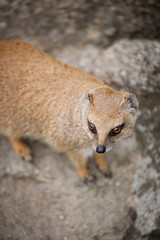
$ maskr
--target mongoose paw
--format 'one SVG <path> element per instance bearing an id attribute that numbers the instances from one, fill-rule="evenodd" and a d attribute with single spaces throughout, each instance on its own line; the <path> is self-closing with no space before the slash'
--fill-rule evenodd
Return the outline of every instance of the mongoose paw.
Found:
<path id="1" fill-rule="evenodd" d="M 89 176 L 84 178 L 83 181 L 85 184 L 92 183 L 96 183 L 97 178 L 96 177 L 95 175 L 91 175 Z"/>
<path id="2" fill-rule="evenodd" d="M 17 153 L 17 155 L 21 157 L 21 159 L 26 161 L 31 162 L 33 161 L 33 157 L 30 149 L 22 140 L 14 138 L 8 137 L 8 139 L 16 153 Z"/>
<path id="3" fill-rule="evenodd" d="M 101 170 L 97 164 L 96 165 L 97 169 L 105 176 L 103 177 L 110 178 L 110 180 L 113 176 L 112 172 L 110 172 L 112 171 L 107 169 L 109 168 L 105 169 L 107 168 L 102 169 Z"/>
<path id="4" fill-rule="evenodd" d="M 21 159 L 28 162 L 33 164 L 34 163 L 33 159 L 33 155 L 30 153 L 29 153 L 25 155 L 21 155 Z"/>
<path id="5" fill-rule="evenodd" d="M 110 171 L 103 172 L 103 174 L 106 178 L 110 178 L 110 180 L 113 176 L 112 172 L 109 170 Z"/>

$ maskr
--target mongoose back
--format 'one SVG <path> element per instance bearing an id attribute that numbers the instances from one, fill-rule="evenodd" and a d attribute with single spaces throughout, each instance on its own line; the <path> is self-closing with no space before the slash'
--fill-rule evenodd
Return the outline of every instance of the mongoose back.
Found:
<path id="1" fill-rule="evenodd" d="M 6 136 L 19 156 L 23 157 L 26 161 L 31 161 L 31 152 L 28 146 L 21 140 L 24 138 L 38 139 L 48 144 L 54 149 L 60 152 L 66 152 L 73 163 L 81 179 L 85 181 L 93 181 L 94 178 L 87 168 L 87 163 L 88 157 L 94 153 L 94 159 L 101 172 L 106 176 L 111 176 L 103 154 L 111 149 L 115 141 L 130 135 L 132 132 L 137 118 L 138 102 L 134 95 L 124 91 L 118 91 L 111 88 L 94 76 L 65 64 L 55 59 L 31 45 L 20 40 L 6 40 L 0 42 L 0 133 Z"/>

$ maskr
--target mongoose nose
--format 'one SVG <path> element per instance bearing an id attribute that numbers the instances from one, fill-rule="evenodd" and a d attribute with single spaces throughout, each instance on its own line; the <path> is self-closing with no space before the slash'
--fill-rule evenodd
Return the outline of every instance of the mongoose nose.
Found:
<path id="1" fill-rule="evenodd" d="M 106 147 L 105 146 L 101 146 L 101 145 L 97 147 L 96 150 L 97 153 L 105 153 L 106 149 Z"/>

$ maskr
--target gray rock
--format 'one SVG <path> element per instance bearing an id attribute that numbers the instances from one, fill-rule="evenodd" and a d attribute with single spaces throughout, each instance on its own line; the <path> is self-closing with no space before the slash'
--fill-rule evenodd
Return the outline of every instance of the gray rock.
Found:
<path id="1" fill-rule="evenodd" d="M 159 224 L 160 214 L 160 136 L 160 80 L 159 76 L 160 68 L 160 42 L 156 41 L 142 40 L 141 41 L 137 40 L 131 41 L 125 39 L 115 43 L 109 48 L 104 51 L 91 45 L 84 47 L 84 50 L 72 47 L 71 56 L 67 53 L 67 49 L 64 49 L 59 56 L 60 59 L 72 65 L 89 71 L 104 80 L 107 84 L 129 90 L 134 93 L 136 93 L 140 102 L 140 108 L 139 117 L 136 128 L 136 137 L 140 152 L 140 156 L 137 160 L 140 164 L 136 172 L 132 172 L 133 180 L 133 185 L 134 201 L 137 213 L 137 220 L 130 236 L 131 240 L 135 234 L 135 240 L 142 237 L 148 239 L 160 239 L 160 226 Z M 117 156 L 119 164 L 121 162 L 121 158 L 125 159 L 124 154 L 124 150 Z M 90 56 L 90 62 L 85 66 L 86 56 Z M 79 61 L 77 62 L 74 57 L 77 55 L 79 57 Z M 119 181 L 115 184 L 119 186 Z M 138 149 L 134 150 L 138 153 Z"/>
<path id="2" fill-rule="evenodd" d="M 143 160 L 141 168 L 137 170 L 134 176 L 133 189 L 135 193 L 135 202 L 138 215 L 136 223 L 136 228 L 138 229 L 142 236 L 145 236 L 156 230 L 160 228 L 159 224 L 160 214 L 160 175 L 157 169 L 155 169 L 152 165 L 152 160 L 149 156 Z"/>
<path id="3" fill-rule="evenodd" d="M 77 49 L 77 47 L 72 46 L 63 49 L 60 54 L 55 55 L 60 59 L 64 61 L 69 64 L 82 69 L 90 72 L 102 79 L 105 83 L 121 88 L 132 89 L 135 93 L 140 94 L 147 94 L 160 93 L 160 42 L 156 41 L 144 40 L 143 41 L 135 40 L 131 41 L 126 39 L 117 42 L 110 47 L 105 50 L 103 50 L 92 45 L 89 45 L 82 48 Z M 75 61 L 78 56 L 79 61 Z"/>
<path id="4" fill-rule="evenodd" d="M 41 0 L 37 1 L 27 0 L 16 0 L 12 1 L 6 0 L 0 0 L 0 22 L 6 20 L 6 27 L 1 29 L 0 30 L 0 34 L 2 39 L 15 38 L 19 38 L 27 40 L 32 43 L 36 42 L 42 44 L 40 45 L 50 52 L 50 49 L 57 48 L 61 49 L 65 45 L 76 45 L 80 43 L 83 45 L 89 44 L 93 44 L 97 46 L 101 46 L 104 48 L 110 45 L 118 39 L 126 38 L 135 39 L 135 38 L 142 39 L 159 39 L 160 33 L 160 13 L 159 15 L 160 6 L 159 1 L 151 0 L 146 2 L 145 0 L 138 0 L 134 1 L 130 0 L 125 1 L 109 0 L 106 1 L 102 0 L 97 1 L 97 0 L 88 1 L 82 0 L 77 1 L 69 0 L 66 1 L 50 0 L 45 1 Z"/>
<path id="5" fill-rule="evenodd" d="M 38 239 L 52 239 L 56 240 L 63 239 L 83 239 L 121 240 L 128 230 L 134 223 L 132 206 L 131 187 L 132 182 L 131 177 L 136 165 L 137 153 L 132 153 L 128 160 L 128 156 L 131 152 L 131 142 L 136 150 L 136 143 L 134 135 L 127 143 L 124 141 L 116 148 L 117 153 L 113 153 L 112 158 L 116 161 L 111 165 L 114 175 L 114 179 L 106 179 L 100 174 L 92 163 L 89 164 L 93 172 L 97 175 L 98 179 L 97 184 L 85 185 L 79 179 L 73 167 L 64 154 L 57 154 L 53 152 L 46 146 L 37 142 L 30 142 L 33 152 L 35 156 L 33 165 L 20 160 L 13 151 L 5 138 L 1 136 L 0 155 L 0 176 L 1 180 L 0 199 L 0 239 Z M 117 155 L 123 151 L 123 159 L 118 162 Z M 127 146 L 128 150 L 124 153 L 123 148 Z M 126 170 L 128 174 L 125 174 Z"/>

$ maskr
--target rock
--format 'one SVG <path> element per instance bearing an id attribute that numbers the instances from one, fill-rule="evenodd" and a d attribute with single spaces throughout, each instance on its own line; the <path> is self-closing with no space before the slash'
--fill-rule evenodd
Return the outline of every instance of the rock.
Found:
<path id="1" fill-rule="evenodd" d="M 32 43 L 36 41 L 45 49 L 49 52 L 52 49 L 56 48 L 60 49 L 64 47 L 62 46 L 83 44 L 81 45 L 92 44 L 105 48 L 111 45 L 118 39 L 126 38 L 133 39 L 159 39 L 160 33 L 160 29 L 159 25 L 160 21 L 160 13 L 159 15 L 160 6 L 159 1 L 150 0 L 146 2 L 145 0 L 138 1 L 126 0 L 128 2 L 112 0 L 105 1 L 101 0 L 99 1 L 95 0 L 91 1 L 80 0 L 76 2 L 72 0 L 62 1 L 52 0 L 42 1 L 44 0 L 34 1 L 30 0 L 24 1 L 15 0 L 11 2 L 8 0 L 0 0 L 0 22 L 6 20 L 6 28 L 0 29 L 1 39 L 20 38 L 24 40 L 27 40 Z"/>
<path id="2" fill-rule="evenodd" d="M 34 164 L 30 164 L 20 160 L 13 151 L 5 138 L 1 136 L 0 155 L 0 176 L 1 180 L 0 199 L 0 239 L 37 239 L 52 239 L 56 240 L 63 239 L 83 239 L 121 240 L 134 222 L 133 214 L 134 210 L 130 211 L 132 202 L 131 191 L 131 186 L 132 182 L 131 177 L 136 165 L 137 153 L 131 155 L 129 161 L 124 164 L 122 160 L 118 163 L 118 158 L 112 166 L 114 176 L 113 179 L 106 179 L 99 173 L 94 165 L 90 163 L 93 172 L 97 175 L 98 179 L 96 184 L 85 185 L 80 180 L 73 167 L 64 154 L 57 154 L 51 151 L 49 147 L 38 142 L 29 142 L 34 152 Z M 132 141 L 132 145 L 136 150 L 136 142 L 134 136 L 126 142 L 122 142 L 122 145 L 117 146 L 118 152 L 111 156 L 116 159 L 118 153 L 123 151 L 124 162 L 131 150 L 130 146 Z M 123 148 L 128 144 L 128 150 L 124 155 Z M 126 167 L 124 169 L 123 163 Z M 128 174 L 125 174 L 126 170 Z"/>
<path id="3" fill-rule="evenodd" d="M 138 169 L 134 176 L 133 191 L 134 189 L 135 195 L 135 202 L 138 215 L 137 218 L 136 224 L 136 228 L 138 229 L 142 236 L 145 236 L 157 230 L 160 228 L 159 224 L 160 214 L 160 182 L 159 171 L 155 168 L 152 165 L 152 160 L 150 157 L 146 157 L 148 158 L 145 158 L 140 169 Z"/>
<path id="4" fill-rule="evenodd" d="M 133 191 L 135 194 L 134 198 L 135 204 L 137 211 L 137 218 L 135 226 L 139 232 L 142 237 L 150 235 L 150 239 L 160 239 L 160 226 L 159 222 L 160 216 L 160 146 L 160 132 L 159 123 L 160 115 L 159 96 L 157 97 L 148 94 L 147 102 L 145 98 L 142 98 L 141 103 L 142 108 L 141 112 L 137 126 L 137 138 L 141 139 L 139 141 L 143 158 L 141 165 L 137 170 L 134 175 L 133 186 Z M 154 117 L 156 113 L 156 117 Z"/>
<path id="5" fill-rule="evenodd" d="M 89 45 L 82 48 L 77 49 L 77 47 L 69 47 L 63 49 L 60 54 L 55 55 L 60 59 L 69 64 L 82 69 L 90 72 L 102 79 L 106 83 L 119 88 L 124 88 L 128 90 L 130 89 L 137 94 L 160 94 L 160 42 L 156 41 L 144 40 L 135 40 L 131 41 L 126 39 L 117 42 L 110 47 L 105 50 L 103 50 L 92 45 Z M 79 61 L 75 61 L 78 56 Z"/>
<path id="6" fill-rule="evenodd" d="M 145 40 L 141 41 L 137 40 L 132 41 L 126 40 L 122 40 L 114 44 L 110 48 L 105 50 L 95 61 L 95 75 L 97 73 L 105 82 L 109 82 L 111 84 L 115 84 L 119 86 L 119 87 L 123 87 L 133 89 L 137 94 L 148 93 L 146 94 L 153 93 L 160 93 L 160 64 L 159 66 L 160 58 L 160 43 L 157 41 L 153 41 Z"/>
<path id="7" fill-rule="evenodd" d="M 124 88 L 132 92 L 137 94 L 140 104 L 140 108 L 139 117 L 136 128 L 136 136 L 140 151 L 139 166 L 133 175 L 133 183 L 134 201 L 137 213 L 137 220 L 130 236 L 131 240 L 135 234 L 135 240 L 142 237 L 148 239 L 160 239 L 160 227 L 159 223 L 160 215 L 160 138 L 160 127 L 159 123 L 160 115 L 160 80 L 159 76 L 160 66 L 160 42 L 156 41 L 142 40 L 138 40 L 130 41 L 125 39 L 117 42 L 104 51 L 93 46 L 85 46 L 83 51 L 81 48 L 80 50 L 72 47 L 72 57 L 68 54 L 66 49 L 63 50 L 59 56 L 60 59 L 70 64 L 83 69 L 88 70 L 102 79 L 107 83 L 118 88 Z M 90 60 L 87 66 L 90 69 L 86 69 L 85 62 L 85 56 L 90 56 Z M 123 150 L 117 158 L 119 163 L 121 162 L 120 158 L 126 159 L 123 155 Z M 75 55 L 79 55 L 79 61 L 74 60 Z M 115 183 L 119 186 L 119 181 Z M 138 152 L 138 149 L 134 150 Z"/>

